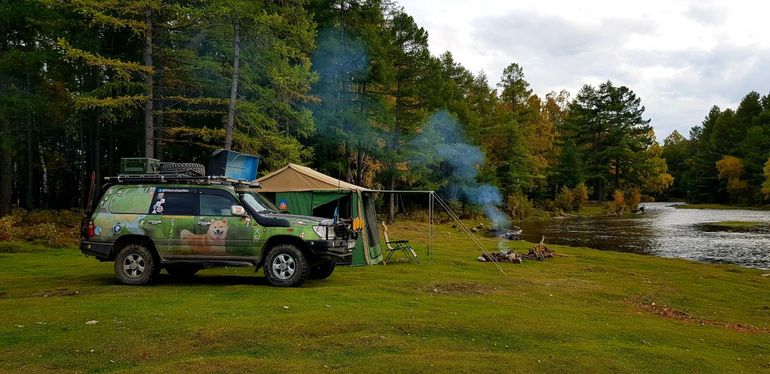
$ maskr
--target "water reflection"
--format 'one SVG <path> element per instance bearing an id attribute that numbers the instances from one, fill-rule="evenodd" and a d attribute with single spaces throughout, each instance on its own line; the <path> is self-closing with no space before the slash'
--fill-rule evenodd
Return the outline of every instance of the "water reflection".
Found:
<path id="1" fill-rule="evenodd" d="M 598 249 L 651 254 L 667 257 L 676 257 L 709 262 L 732 263 L 752 267 L 770 269 L 770 233 L 761 231 L 744 232 L 728 231 L 714 231 L 703 226 L 704 223 L 724 221 L 745 221 L 770 222 L 770 212 L 764 211 L 695 209 L 674 209 L 671 203 L 645 203 L 645 214 L 629 218 L 603 218 L 557 219 L 549 221 L 522 223 L 523 239 L 536 242 L 544 235 L 547 243 L 589 247 Z"/>

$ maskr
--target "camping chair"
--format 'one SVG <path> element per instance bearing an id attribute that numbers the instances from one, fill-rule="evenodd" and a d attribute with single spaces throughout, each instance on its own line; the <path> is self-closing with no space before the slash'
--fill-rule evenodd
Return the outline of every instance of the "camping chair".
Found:
<path id="1" fill-rule="evenodd" d="M 386 224 L 383 220 L 382 224 L 383 228 L 383 235 L 388 253 L 383 263 L 386 264 L 390 260 L 394 253 L 401 252 L 406 259 L 410 262 L 418 264 L 421 263 L 415 251 L 410 244 L 408 240 L 404 240 L 390 241 L 388 237 L 388 229 Z"/>

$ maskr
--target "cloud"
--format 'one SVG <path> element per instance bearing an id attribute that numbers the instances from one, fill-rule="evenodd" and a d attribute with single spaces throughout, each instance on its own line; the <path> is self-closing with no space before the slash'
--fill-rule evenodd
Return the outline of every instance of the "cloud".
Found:
<path id="1" fill-rule="evenodd" d="M 726 1 L 684 2 L 654 1 L 637 5 L 628 11 L 624 6 L 606 7 L 590 2 L 579 6 L 569 2 L 549 5 L 528 4 L 518 5 L 500 1 L 486 1 L 484 6 L 472 8 L 465 2 L 447 2 L 443 12 L 438 12 L 423 3 L 404 1 L 407 13 L 414 11 L 417 22 L 428 29 L 432 51 L 437 54 L 449 49 L 460 63 L 475 71 L 484 70 L 493 85 L 498 81 L 503 69 L 514 61 L 524 67 L 525 78 L 536 93 L 542 96 L 551 91 L 566 89 L 574 95 L 585 83 L 595 85 L 611 79 L 616 85 L 626 85 L 640 96 L 659 138 L 663 138 L 675 129 L 686 135 L 690 127 L 700 124 L 711 106 L 734 107 L 751 90 L 767 95 L 770 88 L 770 69 L 763 68 L 770 62 L 770 36 L 756 14 L 764 12 L 756 2 L 751 5 L 730 3 Z"/>
<path id="2" fill-rule="evenodd" d="M 515 12 L 503 15 L 482 17 L 472 22 L 474 33 L 473 38 L 485 47 L 494 49 L 501 48 L 530 52 L 535 52 L 556 58 L 568 56 L 573 56 L 592 51 L 601 50 L 620 43 L 631 34 L 649 32 L 651 28 L 649 23 L 633 20 L 610 20 L 601 24 L 583 24 L 560 17 L 540 14 L 533 12 Z"/>
<path id="3" fill-rule="evenodd" d="M 711 2 L 702 2 L 704 1 L 690 4 L 685 12 L 685 16 L 698 22 L 705 25 L 718 25 L 724 22 L 726 15 L 724 9 Z"/>

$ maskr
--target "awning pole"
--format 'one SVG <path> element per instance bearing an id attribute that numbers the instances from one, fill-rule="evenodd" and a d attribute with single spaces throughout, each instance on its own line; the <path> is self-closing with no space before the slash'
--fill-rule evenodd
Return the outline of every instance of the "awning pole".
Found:
<path id="1" fill-rule="evenodd" d="M 433 234 L 434 228 L 433 207 L 434 199 L 433 192 L 429 192 L 429 229 L 428 254 L 428 264 L 430 267 L 431 259 L 431 252 L 433 245 L 433 238 L 434 238 Z"/>

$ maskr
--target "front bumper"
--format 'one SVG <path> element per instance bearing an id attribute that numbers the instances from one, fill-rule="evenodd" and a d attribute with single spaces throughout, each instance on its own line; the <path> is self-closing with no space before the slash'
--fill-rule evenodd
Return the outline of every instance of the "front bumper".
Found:
<path id="1" fill-rule="evenodd" d="M 355 247 L 355 240 L 351 239 L 340 239 L 338 240 L 324 240 L 308 241 L 307 243 L 314 254 L 319 256 L 328 255 L 338 257 L 346 257 L 351 255 Z"/>
<path id="2" fill-rule="evenodd" d="M 88 241 L 82 240 L 80 243 L 80 249 L 82 253 L 88 256 L 92 256 L 102 261 L 106 261 L 110 260 L 113 245 L 111 243 L 107 243 Z"/>

